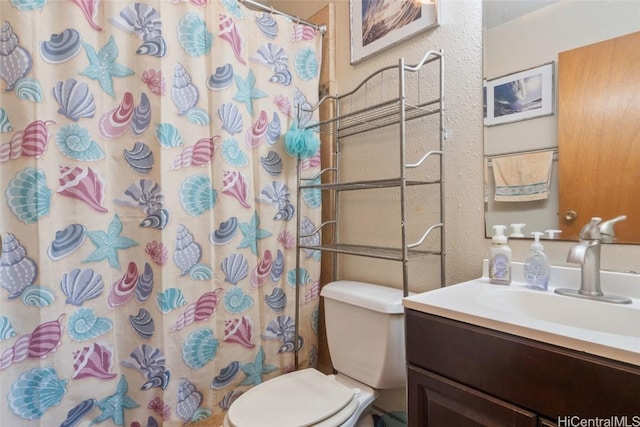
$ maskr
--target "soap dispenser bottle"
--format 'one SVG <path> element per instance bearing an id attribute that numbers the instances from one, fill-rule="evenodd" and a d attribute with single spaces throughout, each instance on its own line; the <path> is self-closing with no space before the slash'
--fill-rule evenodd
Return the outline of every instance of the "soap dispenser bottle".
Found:
<path id="1" fill-rule="evenodd" d="M 530 250 L 524 262 L 524 278 L 527 287 L 539 290 L 547 290 L 550 277 L 551 268 L 547 258 L 543 251 L 543 246 L 540 242 L 540 236 L 544 234 L 541 232 L 533 232 L 531 233 L 534 237 L 534 242 L 530 245 Z"/>
<path id="2" fill-rule="evenodd" d="M 509 285 L 511 282 L 511 249 L 508 245 L 508 240 L 504 233 L 506 226 L 504 225 L 493 225 L 494 234 L 490 248 L 489 259 L 489 275 L 490 283 L 495 284 Z"/>

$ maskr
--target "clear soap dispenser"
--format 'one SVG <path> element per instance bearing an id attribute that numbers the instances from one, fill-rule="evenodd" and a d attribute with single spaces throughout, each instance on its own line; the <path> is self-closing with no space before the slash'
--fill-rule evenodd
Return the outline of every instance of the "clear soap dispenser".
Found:
<path id="1" fill-rule="evenodd" d="M 527 287 L 539 290 L 547 290 L 550 277 L 551 268 L 546 256 L 543 251 L 543 246 L 540 242 L 540 237 L 544 234 L 541 232 L 533 232 L 531 233 L 534 237 L 534 242 L 530 245 L 530 250 L 524 262 L 524 277 Z"/>

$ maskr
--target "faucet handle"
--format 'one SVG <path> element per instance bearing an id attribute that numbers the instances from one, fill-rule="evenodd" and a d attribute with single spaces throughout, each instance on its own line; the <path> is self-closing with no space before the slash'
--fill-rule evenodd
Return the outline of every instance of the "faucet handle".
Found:
<path id="1" fill-rule="evenodd" d="M 627 215 L 621 215 L 614 218 L 601 223 L 599 227 L 601 235 L 600 240 L 604 243 L 615 243 L 615 237 L 614 226 L 616 223 L 627 219 Z"/>

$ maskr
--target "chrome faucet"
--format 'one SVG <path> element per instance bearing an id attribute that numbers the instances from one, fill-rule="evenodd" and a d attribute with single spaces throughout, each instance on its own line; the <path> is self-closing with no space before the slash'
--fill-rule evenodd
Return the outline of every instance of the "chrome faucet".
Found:
<path id="1" fill-rule="evenodd" d="M 606 295 L 602 292 L 600 282 L 600 269 L 601 243 L 612 243 L 614 240 L 613 225 L 617 222 L 624 220 L 627 217 L 623 215 L 607 221 L 601 224 L 601 218 L 597 217 L 593 217 L 589 223 L 584 226 L 581 230 L 578 243 L 572 246 L 569 251 L 566 262 L 581 264 L 581 285 L 579 290 L 563 288 L 556 289 L 555 293 L 563 295 L 588 299 L 613 303 L 623 304 L 632 303 L 631 299 L 623 296 L 611 295 Z"/>

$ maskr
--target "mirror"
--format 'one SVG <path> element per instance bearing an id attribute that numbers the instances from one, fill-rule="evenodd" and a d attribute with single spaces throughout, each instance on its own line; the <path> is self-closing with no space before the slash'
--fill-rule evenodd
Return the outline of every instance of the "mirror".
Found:
<path id="1" fill-rule="evenodd" d="M 490 87 L 502 77 L 537 68 L 545 64 L 553 63 L 553 98 L 558 99 L 558 53 L 640 31 L 640 2 L 617 0 L 571 1 L 563 0 L 483 0 L 483 64 L 485 80 Z M 558 105 L 554 105 L 551 114 L 500 123 L 493 122 L 485 123 L 484 138 L 486 202 L 485 207 L 485 235 L 491 237 L 493 224 L 505 224 L 524 223 L 524 237 L 531 238 L 530 232 L 560 229 L 564 224 L 566 211 L 560 212 L 559 188 L 558 181 L 564 159 L 558 153 Z M 494 201 L 495 185 L 493 174 L 493 160 L 508 155 L 528 153 L 537 151 L 553 152 L 548 198 L 540 200 L 521 202 Z M 575 222 L 581 226 L 589 220 L 589 215 L 579 215 Z M 560 240 L 575 240 L 575 236 L 561 235 L 555 237 Z M 621 243 L 640 243 L 640 241 L 624 241 L 620 239 Z M 614 216 L 631 213 L 618 211 Z M 596 199 L 593 208 L 599 213 Z"/>

